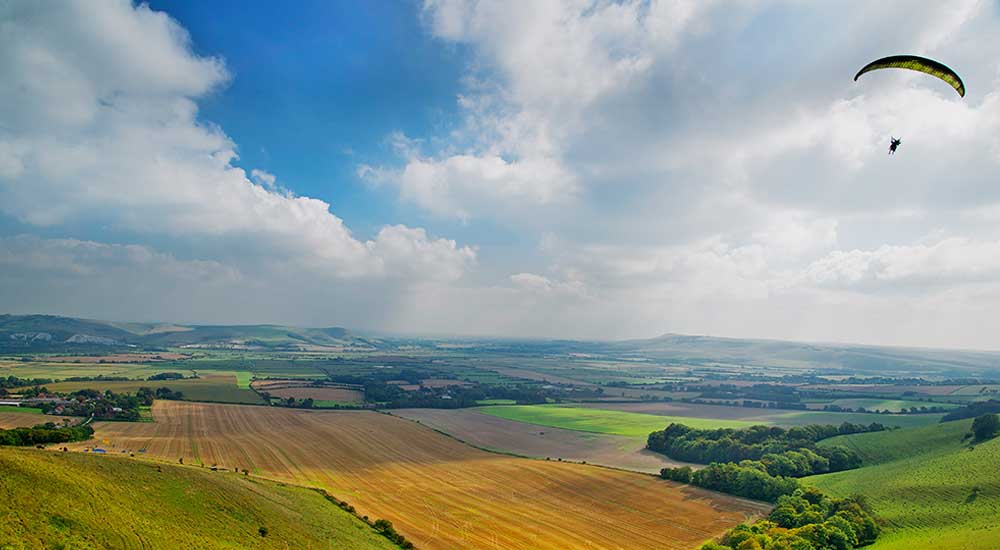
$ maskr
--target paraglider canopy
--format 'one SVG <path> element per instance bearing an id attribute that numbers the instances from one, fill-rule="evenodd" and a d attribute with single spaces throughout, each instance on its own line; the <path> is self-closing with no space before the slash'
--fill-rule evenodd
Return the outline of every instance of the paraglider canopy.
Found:
<path id="1" fill-rule="evenodd" d="M 878 59 L 864 66 L 854 77 L 855 82 L 861 75 L 875 70 L 893 68 L 906 69 L 925 73 L 940 79 L 952 86 L 962 98 L 965 94 L 964 84 L 958 74 L 944 64 L 927 58 L 911 55 L 898 55 Z"/>

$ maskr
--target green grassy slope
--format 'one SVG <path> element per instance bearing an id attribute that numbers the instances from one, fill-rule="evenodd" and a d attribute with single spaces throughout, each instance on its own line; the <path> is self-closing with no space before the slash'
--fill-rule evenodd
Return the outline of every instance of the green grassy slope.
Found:
<path id="1" fill-rule="evenodd" d="M 931 424 L 926 426 L 869 434 L 855 434 L 831 438 L 818 442 L 819 446 L 845 446 L 856 450 L 862 458 L 863 462 L 866 467 L 921 455 L 936 455 L 953 453 L 967 447 L 961 439 L 971 428 L 971 419 L 963 421 Z"/>
<path id="2" fill-rule="evenodd" d="M 806 482 L 839 496 L 862 494 L 867 496 L 879 516 L 888 522 L 883 536 L 870 548 L 874 550 L 932 548 L 938 550 L 1000 547 L 1000 525 L 996 522 L 1000 509 L 1000 438 L 970 447 L 962 442 L 962 437 L 969 429 L 971 421 L 967 420 L 883 433 L 858 434 L 826 440 L 824 444 L 842 444 L 855 448 L 862 454 L 866 465 L 860 469 L 806 478 Z"/>
<path id="3" fill-rule="evenodd" d="M 2 448 L 0 454 L 0 549 L 69 548 L 246 548 L 387 549 L 398 548 L 358 519 L 339 509 L 315 491 L 242 477 L 238 474 L 204 471 L 195 468 L 163 465 L 161 473 L 154 464 L 121 457 Z M 265 538 L 257 532 L 261 525 L 269 530 Z"/>
<path id="4" fill-rule="evenodd" d="M 943 415 L 939 413 L 921 414 L 890 415 L 866 413 L 852 413 L 817 411 L 773 411 L 759 417 L 772 424 L 783 425 L 831 424 L 838 425 L 844 422 L 863 424 L 880 423 L 887 426 L 896 426 L 906 428 L 928 425 L 936 425 Z"/>

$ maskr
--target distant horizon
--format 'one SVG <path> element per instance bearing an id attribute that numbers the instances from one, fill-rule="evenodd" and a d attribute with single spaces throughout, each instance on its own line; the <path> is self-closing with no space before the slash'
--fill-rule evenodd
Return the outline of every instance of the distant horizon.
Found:
<path id="1" fill-rule="evenodd" d="M 693 337 L 720 340 L 754 341 L 804 345 L 817 345 L 835 347 L 862 347 L 981 353 L 1000 353 L 1000 349 L 939 347 L 915 345 L 901 345 L 847 341 L 799 340 L 770 337 L 737 336 L 674 332 L 666 332 L 647 337 L 611 339 L 546 337 L 538 336 L 510 336 L 483 334 L 458 334 L 405 332 L 359 327 L 343 324 L 302 325 L 276 322 L 205 323 L 182 321 L 142 321 L 71 315 L 55 313 L 22 313 L 0 312 L 0 316 L 47 316 L 106 323 L 156 325 L 170 325 L 192 327 L 247 327 L 266 326 L 285 327 L 301 329 L 343 329 L 356 336 L 376 336 L 433 340 L 449 339 L 460 340 L 485 340 L 547 342 L 558 341 L 590 343 L 620 343 L 632 341 L 648 341 L 671 336 L 682 337 Z"/>

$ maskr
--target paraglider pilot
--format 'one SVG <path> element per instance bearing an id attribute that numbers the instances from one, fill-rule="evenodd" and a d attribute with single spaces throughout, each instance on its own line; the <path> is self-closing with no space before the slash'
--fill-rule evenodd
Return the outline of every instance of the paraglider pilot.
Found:
<path id="1" fill-rule="evenodd" d="M 891 137 L 891 140 L 889 148 L 889 155 L 893 155 L 898 147 L 901 143 L 901 139 L 898 139 L 894 137 Z"/>

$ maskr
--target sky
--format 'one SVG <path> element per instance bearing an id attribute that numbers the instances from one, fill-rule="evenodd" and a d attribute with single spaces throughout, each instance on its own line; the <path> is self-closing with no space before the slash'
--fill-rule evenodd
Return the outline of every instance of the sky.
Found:
<path id="1" fill-rule="evenodd" d="M 335 326 L 399 333 L 595 339 L 641 338 L 668 333 L 1000 350 L 1000 178 L 1000 13 L 993 2 L 971 0 L 808 3 L 789 0 L 540 0 L 529 2 L 454 0 L 257 2 L 16 0 L 0 4 L 0 312 L 58 314 L 128 321 Z M 941 59 L 962 75 L 968 92 L 963 99 L 941 81 L 910 71 L 879 71 L 853 81 L 855 71 L 872 59 L 903 52 Z M 886 155 L 890 136 L 904 140 L 896 156 Z"/>

